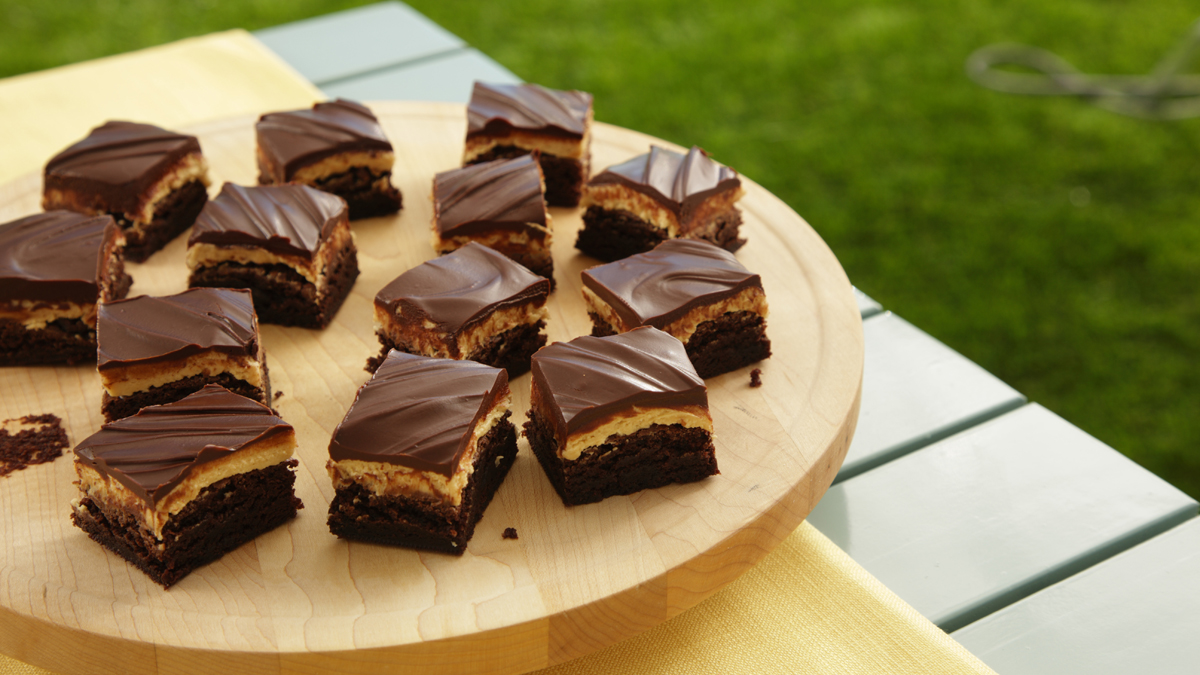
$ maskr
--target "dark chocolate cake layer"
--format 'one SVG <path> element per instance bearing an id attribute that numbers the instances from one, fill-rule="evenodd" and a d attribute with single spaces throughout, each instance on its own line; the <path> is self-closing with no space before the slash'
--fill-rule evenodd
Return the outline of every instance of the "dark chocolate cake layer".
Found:
<path id="1" fill-rule="evenodd" d="M 492 84 L 476 82 L 467 108 L 468 124 L 467 137 L 504 134 L 513 129 L 536 131 L 554 136 L 582 138 L 587 128 L 588 114 L 592 105 L 592 95 L 584 92 L 552 90 L 535 84 Z"/>
<path id="2" fill-rule="evenodd" d="M 740 368 L 765 359 L 771 356 L 771 344 L 766 335 L 764 318 L 759 314 L 747 311 L 728 313 L 718 319 L 701 323 L 688 342 L 686 348 L 688 355 L 700 377 L 708 378 Z"/>
<path id="3" fill-rule="evenodd" d="M 310 260 L 334 229 L 346 216 L 346 203 L 337 196 L 303 185 L 293 184 L 278 186 L 245 187 L 226 182 L 217 197 L 208 202 L 199 216 L 188 242 L 189 246 L 200 243 L 224 246 L 252 247 L 283 255 L 297 256 Z"/>
<path id="4" fill-rule="evenodd" d="M 290 181 L 298 169 L 333 155 L 353 151 L 392 151 L 392 147 L 376 117 L 369 109 L 358 103 L 342 99 L 317 103 L 310 109 L 268 113 L 261 116 L 255 126 L 259 154 L 260 184 L 281 184 Z"/>
<path id="5" fill-rule="evenodd" d="M 73 208 L 89 208 L 103 212 L 136 213 L 141 207 L 143 195 L 186 155 L 201 152 L 197 137 L 171 132 L 152 125 L 120 121 L 111 121 L 92 130 L 87 137 L 59 153 L 47 163 L 44 174 L 46 190 L 68 190 L 81 197 L 86 194 L 95 202 L 74 204 Z"/>
<path id="6" fill-rule="evenodd" d="M 61 419 L 52 413 L 41 415 L 27 415 L 23 417 L 0 422 L 0 479 L 8 474 L 33 465 L 52 461 L 61 455 L 64 448 L 68 447 L 68 437 L 61 424 Z"/>
<path id="7" fill-rule="evenodd" d="M 159 203 L 150 222 L 134 229 L 130 220 L 121 215 L 114 216 L 121 227 L 125 230 L 127 241 L 125 252 L 127 259 L 133 262 L 143 262 L 192 225 L 207 201 L 207 188 L 202 181 L 192 181 L 175 190 Z"/>
<path id="8" fill-rule="evenodd" d="M 434 181 L 434 218 L 436 230 L 441 237 L 446 238 L 504 229 L 528 231 L 531 236 L 545 237 L 545 231 L 527 227 L 527 223 L 547 227 L 547 217 L 540 170 L 533 156 L 526 155 L 515 159 L 487 162 L 436 174 Z"/>
<path id="9" fill-rule="evenodd" d="M 256 357 L 258 353 L 258 333 L 252 298 L 248 291 L 227 288 L 217 289 L 200 288 L 161 298 L 146 296 L 101 305 L 98 320 L 98 366 L 100 370 L 118 368 L 130 363 L 146 363 L 181 358 L 209 350 Z"/>
<path id="10" fill-rule="evenodd" d="M 347 203 L 349 216 L 351 220 L 387 215 L 399 211 L 403 205 L 402 195 L 390 182 L 391 172 L 374 173 L 366 167 L 356 167 L 345 172 L 331 175 L 313 182 L 313 186 L 323 191 L 339 196 Z M 376 185 L 382 181 L 383 185 Z"/>
<path id="11" fill-rule="evenodd" d="M 9 319 L 0 319 L 0 366 L 22 366 L 45 365 L 64 363 L 70 365 L 96 360 L 96 349 L 95 330 L 79 319 L 61 319 L 48 323 L 43 329 L 29 330 L 20 322 Z"/>
<path id="12" fill-rule="evenodd" d="M 330 506 L 328 524 L 331 532 L 341 538 L 436 551 L 458 555 L 463 554 L 477 524 L 514 462 L 517 454 L 516 429 L 506 417 L 479 441 L 478 452 L 471 476 L 463 491 L 463 501 L 457 509 L 430 498 L 375 495 L 355 482 L 338 489 Z"/>
<path id="13" fill-rule="evenodd" d="M 385 308 L 394 316 L 400 311 L 404 321 L 419 324 L 427 320 L 436 325 L 439 330 L 454 335 L 473 325 L 497 309 L 520 306 L 549 295 L 550 282 L 489 248 L 471 242 L 453 252 L 426 262 L 402 274 L 378 293 L 375 300 L 376 306 Z"/>
<path id="14" fill-rule="evenodd" d="M 675 239 L 664 242 L 651 251 L 585 270 L 582 274 L 582 284 L 611 307 L 627 326 L 650 325 L 661 329 L 685 316 L 693 309 L 732 297 L 748 288 L 762 288 L 761 278 L 747 270 L 731 253 L 705 241 Z"/>
<path id="15" fill-rule="evenodd" d="M 95 541 L 120 555 L 167 589 L 195 569 L 214 560 L 292 519 L 303 505 L 294 493 L 296 459 L 273 466 L 236 475 L 208 486 L 175 516 L 164 529 L 162 542 L 127 514 L 106 512 L 86 496 L 72 513 L 72 521 Z"/>
<path id="16" fill-rule="evenodd" d="M 105 276 L 118 232 L 114 221 L 109 215 L 93 217 L 65 210 L 57 210 L 26 217 L 0 225 L 0 303 L 24 300 L 55 302 L 96 303 L 99 297 L 101 280 Z"/>
<path id="17" fill-rule="evenodd" d="M 452 477 L 468 445 L 471 431 L 508 391 L 508 377 L 504 370 L 469 361 L 431 358 L 396 351 L 390 354 L 372 377 L 359 391 L 353 404 L 332 435 L 328 451 L 333 461 L 354 460 L 391 464 Z"/>
<path id="18" fill-rule="evenodd" d="M 735 171 L 712 160 L 701 148 L 694 146 L 684 155 L 652 145 L 650 152 L 606 169 L 590 179 L 588 186 L 618 184 L 650 197 L 675 214 L 681 224 L 689 223 L 697 206 L 713 195 L 740 188 L 740 179 Z"/>

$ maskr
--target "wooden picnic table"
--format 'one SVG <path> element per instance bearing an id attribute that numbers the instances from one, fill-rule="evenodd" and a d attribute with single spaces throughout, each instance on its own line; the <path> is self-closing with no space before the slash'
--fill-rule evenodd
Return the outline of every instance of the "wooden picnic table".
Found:
<path id="1" fill-rule="evenodd" d="M 1194 500 L 1019 392 L 900 317 L 858 291 L 865 344 L 861 408 L 853 442 L 835 482 L 801 529 L 813 526 L 877 580 L 999 673 L 1193 673 L 1200 659 L 1200 527 Z M 473 80 L 520 82 L 520 77 L 400 2 L 388 2 L 259 31 L 254 36 L 327 95 L 366 100 L 418 100 L 466 103 Z M 20 654 L 0 637 L 0 652 Z M 778 672 L 791 672 L 794 664 L 778 663 Z"/>

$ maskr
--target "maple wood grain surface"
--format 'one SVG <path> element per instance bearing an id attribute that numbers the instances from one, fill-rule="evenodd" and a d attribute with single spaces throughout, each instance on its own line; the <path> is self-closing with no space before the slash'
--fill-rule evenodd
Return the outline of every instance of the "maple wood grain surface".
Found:
<path id="1" fill-rule="evenodd" d="M 564 508 L 523 439 L 520 455 L 461 558 L 337 540 L 324 523 L 333 490 L 324 467 L 329 436 L 365 379 L 364 360 L 378 352 L 370 308 L 375 292 L 400 273 L 433 256 L 430 233 L 432 175 L 460 165 L 465 109 L 455 104 L 388 102 L 372 104 L 396 148 L 395 182 L 405 196 L 399 216 L 354 222 L 362 276 L 332 324 L 324 332 L 264 325 L 262 331 L 278 411 L 298 430 L 297 494 L 306 505 L 296 520 L 232 552 L 165 591 L 71 525 L 69 504 L 76 494 L 70 456 L 0 479 L 0 652 L 63 673 L 291 672 L 521 672 L 566 661 L 652 627 L 701 601 L 753 565 L 794 529 L 825 492 L 843 461 L 857 418 L 863 362 L 862 324 L 849 281 L 830 250 L 796 212 L 745 178 L 743 264 L 762 276 L 771 310 L 767 325 L 775 356 L 763 363 L 762 388 L 750 388 L 748 368 L 708 380 L 720 474 L 702 482 L 653 490 L 579 507 Z M 72 445 L 100 428 L 100 386 L 93 367 L 0 368 L 0 420 L 51 411 L 64 418 Z M 580 209 L 552 209 L 558 288 L 550 302 L 549 339 L 563 341 L 591 331 L 580 293 L 579 271 L 597 263 L 573 249 Z M 196 127 L 217 191 L 222 181 L 254 184 L 253 117 Z M 141 265 L 128 266 L 135 280 L 131 294 L 170 294 L 186 288 L 185 234 Z M 593 168 L 599 169 L 648 150 L 650 136 L 598 123 L 593 132 Z M 41 176 L 32 175 L 0 187 L 0 223 L 39 210 Z M 513 380 L 514 422 L 522 425 L 528 402 L 529 375 Z M 519 540 L 502 539 L 506 527 L 517 528 Z"/>

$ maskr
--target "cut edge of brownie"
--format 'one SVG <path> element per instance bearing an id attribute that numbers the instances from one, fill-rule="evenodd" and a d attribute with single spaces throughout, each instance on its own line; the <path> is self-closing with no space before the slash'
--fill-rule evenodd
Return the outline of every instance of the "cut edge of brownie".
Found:
<path id="1" fill-rule="evenodd" d="M 273 402 L 268 372 L 264 362 L 263 375 L 264 380 L 262 390 L 226 372 L 213 376 L 199 374 L 140 391 L 130 395 L 115 398 L 102 391 L 101 411 L 107 423 L 131 416 L 148 406 L 173 403 L 199 391 L 209 384 L 219 385 L 233 393 L 258 402 L 271 409 Z"/>
<path id="2" fill-rule="evenodd" d="M 331 533 L 344 539 L 433 551 L 457 555 L 463 555 L 476 526 L 514 462 L 517 454 L 516 429 L 509 419 L 511 412 L 507 412 L 499 423 L 479 440 L 479 449 L 459 507 L 449 506 L 431 498 L 414 498 L 402 496 L 376 496 L 356 482 L 337 489 L 329 510 L 328 525 Z"/>
<path id="3" fill-rule="evenodd" d="M 705 379 L 741 368 L 771 357 L 771 345 L 766 333 L 766 322 L 762 315 L 749 311 L 727 312 L 718 319 L 702 322 L 684 345 L 689 358 L 701 378 Z M 618 334 L 614 327 L 593 311 L 587 314 L 592 322 L 591 336 L 604 337 Z"/>
<path id="4" fill-rule="evenodd" d="M 41 415 L 28 415 L 0 423 L 0 478 L 33 465 L 54 461 L 62 455 L 62 450 L 69 446 L 67 435 L 61 424 L 61 419 L 52 413 Z M 12 434 L 4 427 L 10 422 L 16 422 L 27 425 L 36 425 L 35 428 L 23 429 Z"/>
<path id="5" fill-rule="evenodd" d="M 539 160 L 545 183 L 545 196 L 547 204 L 551 206 L 572 207 L 578 206 L 582 195 L 583 184 L 587 177 L 585 164 L 583 160 L 562 157 L 539 151 Z M 530 150 L 510 145 L 498 145 L 470 160 L 465 164 L 470 165 L 500 159 L 510 159 L 530 154 Z"/>
<path id="6" fill-rule="evenodd" d="M 81 498 L 72 508 L 71 520 L 92 539 L 137 567 L 162 586 L 168 588 L 197 568 L 213 561 L 292 519 L 303 505 L 294 493 L 296 459 L 292 459 L 273 466 L 232 476 L 206 488 L 177 514 L 171 517 L 160 542 L 138 522 L 125 514 L 105 513 L 88 497 Z"/>
<path id="7" fill-rule="evenodd" d="M 703 429 L 676 424 L 666 425 L 653 424 L 628 435 L 612 435 L 602 444 L 585 449 L 577 460 L 568 462 L 559 457 L 553 427 L 540 412 L 530 409 L 524 428 L 524 433 L 545 474 L 565 505 L 572 506 L 598 502 L 608 497 L 629 494 L 677 483 L 695 482 L 719 473 L 710 433 Z"/>
<path id="8" fill-rule="evenodd" d="M 604 262 L 610 262 L 648 251 L 669 238 L 666 231 L 653 226 L 632 212 L 593 205 L 587 208 L 583 216 L 584 226 L 579 230 L 575 247 L 586 254 Z M 741 211 L 735 207 L 731 207 L 706 223 L 680 235 L 680 238 L 703 239 L 731 252 L 738 251 L 747 241 L 738 236 L 742 220 Z"/>
<path id="9" fill-rule="evenodd" d="M 532 324 L 523 324 L 493 336 L 477 349 L 462 358 L 494 367 L 506 369 L 510 380 L 530 370 L 532 354 L 546 344 L 547 336 L 542 332 L 546 325 L 544 319 Z M 384 332 L 380 331 L 377 336 L 381 344 L 381 350 L 378 355 L 369 358 L 364 369 L 372 374 L 378 369 L 392 349 L 411 354 L 428 356 L 407 343 L 398 343 L 390 339 Z"/>
<path id="10" fill-rule="evenodd" d="M 125 254 L 126 259 L 133 262 L 143 262 L 192 225 L 208 200 L 206 184 L 199 180 L 194 180 L 183 185 L 170 193 L 157 207 L 151 222 L 137 228 L 121 213 L 109 213 L 122 229 L 126 237 Z"/>
<path id="11" fill-rule="evenodd" d="M 401 193 L 391 182 L 391 172 L 374 173 L 368 167 L 352 167 L 347 171 L 327 176 L 311 183 L 311 187 L 339 196 L 348 203 L 348 219 L 355 220 L 395 213 L 402 209 L 403 201 Z M 265 184 L 260 176 L 260 184 Z M 380 185 L 381 180 L 386 187 Z"/>
<path id="12" fill-rule="evenodd" d="M 189 287 L 239 288 L 250 289 L 259 323 L 318 329 L 327 327 L 348 296 L 359 275 L 356 247 L 352 243 L 334 257 L 332 270 L 327 273 L 327 291 L 318 303 L 307 299 L 316 294 L 316 287 L 291 267 L 281 264 L 262 265 L 244 264 L 226 261 L 214 266 L 198 268 L 189 277 Z"/>
<path id="13" fill-rule="evenodd" d="M 83 362 L 95 363 L 97 346 L 94 327 L 90 327 L 82 319 L 58 319 L 47 324 L 43 329 L 28 330 L 21 322 L 11 319 L 0 319 L 0 366 L 27 366 L 65 364 L 72 365 Z"/>

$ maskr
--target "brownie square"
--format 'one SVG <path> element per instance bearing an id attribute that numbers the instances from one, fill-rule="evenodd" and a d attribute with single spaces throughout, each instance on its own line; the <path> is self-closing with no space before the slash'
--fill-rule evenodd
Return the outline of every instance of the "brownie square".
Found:
<path id="1" fill-rule="evenodd" d="M 109 422 L 134 414 L 144 407 L 178 401 L 210 384 L 218 384 L 235 393 L 269 406 L 271 402 L 269 377 L 251 294 L 247 290 L 199 288 L 164 297 L 143 296 L 101 305 L 98 320 L 98 371 L 103 388 L 101 412 Z"/>
<path id="2" fill-rule="evenodd" d="M 584 190 L 582 204 L 586 209 L 575 247 L 600 261 L 609 262 L 650 250 L 667 239 L 680 238 L 704 239 L 733 252 L 746 242 L 739 237 L 741 214 L 734 204 L 745 194 L 736 171 L 715 162 L 700 148 L 694 147 L 685 155 L 652 145 L 650 152 L 606 169 L 589 181 Z"/>
<path id="3" fill-rule="evenodd" d="M 126 235 L 126 259 L 140 263 L 191 226 L 207 199 L 207 166 L 196 137 L 168 131 L 152 125 L 120 121 L 111 121 L 92 130 L 87 137 L 64 150 L 50 160 L 45 167 L 42 205 L 45 210 L 66 209 L 89 215 L 111 215 Z"/>
<path id="4" fill-rule="evenodd" d="M 26 217 L 0 225 L 0 366 L 22 366 L 95 361 L 96 355 L 96 320 L 98 304 L 125 297 L 132 283 L 124 267 L 124 236 L 110 216 L 87 216 L 69 211 L 58 210 Z"/>
<path id="5" fill-rule="evenodd" d="M 81 494 L 72 504 L 72 521 L 94 540 L 126 559 L 164 587 L 170 587 L 196 568 L 214 560 L 295 517 L 302 504 L 294 494 L 295 430 L 265 406 L 212 384 L 176 403 L 148 407 L 135 415 L 106 425 L 75 448 L 75 467 Z"/>
<path id="6" fill-rule="evenodd" d="M 472 242 L 449 254 L 426 262 L 402 274 L 380 291 L 375 298 L 375 323 L 382 350 L 379 356 L 368 361 L 367 370 L 373 372 L 391 349 L 433 357 L 470 360 L 506 369 L 510 378 L 529 370 L 530 356 L 545 343 L 546 300 L 550 290 L 550 282 L 491 249 Z"/>
<path id="7" fill-rule="evenodd" d="M 551 221 L 546 209 L 542 172 L 534 156 L 527 155 L 509 160 L 495 160 L 437 174 L 434 179 L 433 246 L 441 254 L 455 250 L 472 241 L 496 250 L 553 282 L 553 261 L 551 255 Z"/>
<path id="8" fill-rule="evenodd" d="M 476 82 L 467 108 L 468 124 L 463 161 L 464 165 L 520 156 L 536 151 L 545 179 L 545 198 L 549 205 L 573 207 L 578 205 L 584 181 L 588 179 L 590 159 L 590 131 L 593 115 L 591 93 L 553 90 L 534 84 L 489 84 Z"/>
<path id="9" fill-rule="evenodd" d="M 651 251 L 585 270 L 582 275 L 584 300 L 593 323 L 592 335 L 601 336 L 623 333 L 641 326 L 652 326 L 668 333 L 682 342 L 698 374 L 706 379 L 770 357 L 770 342 L 766 335 L 767 303 L 760 276 L 750 272 L 729 252 L 703 240 L 671 239 Z"/>
<path id="10" fill-rule="evenodd" d="M 391 177 L 394 160 L 393 148 L 377 118 L 367 107 L 352 101 L 339 99 L 315 104 L 309 109 L 264 114 L 256 124 L 258 181 L 262 186 L 298 182 L 341 197 L 348 203 L 350 220 L 396 213 L 402 206 L 402 194 L 392 185 Z"/>
<path id="11" fill-rule="evenodd" d="M 675 483 L 693 482 L 718 473 L 705 385 L 694 370 L 679 340 L 648 326 L 611 337 L 585 336 L 545 347 L 533 356 L 530 410 L 523 431 L 546 474 L 565 505 L 579 505 Z"/>
<path id="12" fill-rule="evenodd" d="M 188 242 L 187 264 L 190 270 L 189 287 L 243 288 L 251 290 L 259 322 L 311 328 L 326 328 L 346 298 L 359 274 L 357 252 L 349 223 L 347 205 L 342 198 L 302 185 L 247 187 L 226 183 L 217 197 L 208 203 L 200 214 Z"/>
<path id="13" fill-rule="evenodd" d="M 510 420 L 511 395 L 505 371 L 473 362 L 432 358 L 391 351 L 372 378 L 360 388 L 355 401 L 332 435 L 327 466 L 336 492 L 327 517 L 330 531 L 338 537 L 460 555 L 465 551 L 475 527 L 517 457 L 516 431 Z"/>

